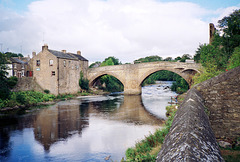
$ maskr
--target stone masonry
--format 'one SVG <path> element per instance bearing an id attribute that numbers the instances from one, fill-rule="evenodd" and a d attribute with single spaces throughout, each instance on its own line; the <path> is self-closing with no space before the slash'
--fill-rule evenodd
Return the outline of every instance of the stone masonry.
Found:
<path id="1" fill-rule="evenodd" d="M 196 86 L 197 90 L 199 90 L 204 98 L 205 104 L 209 111 L 209 119 L 213 130 L 215 134 L 216 138 L 223 138 L 236 140 L 236 138 L 240 137 L 240 66 L 236 68 L 224 73 L 219 75 Z"/>
<path id="2" fill-rule="evenodd" d="M 161 162 L 168 161 L 181 161 L 185 162 L 200 161 L 204 162 L 209 161 L 224 161 L 222 157 L 217 143 L 214 134 L 212 130 L 207 116 L 204 110 L 205 110 L 204 101 L 202 96 L 199 91 L 194 88 L 192 88 L 188 93 L 184 101 L 181 105 L 175 116 L 170 130 L 167 136 L 166 136 L 160 152 L 157 157 L 157 161 Z"/>
<path id="3" fill-rule="evenodd" d="M 107 74 L 115 77 L 120 81 L 121 81 L 124 86 L 124 94 L 141 94 L 141 83 L 150 75 L 158 71 L 162 70 L 166 70 L 171 71 L 181 76 L 191 85 L 192 81 L 192 77 L 197 73 L 198 73 L 200 68 L 201 68 L 201 64 L 192 63 L 172 62 L 160 61 L 158 62 L 153 62 L 134 64 L 117 65 L 93 68 L 89 68 L 88 70 L 87 77 L 89 80 L 90 86 L 93 86 L 97 79 L 102 76 Z"/>
<path id="4" fill-rule="evenodd" d="M 174 118 L 170 131 L 166 137 L 159 153 L 157 157 L 157 161 L 224 161 L 220 153 L 216 139 L 217 138 L 231 140 L 235 140 L 240 137 L 240 66 L 238 67 L 192 87 L 188 92 L 184 101 L 181 105 Z"/>

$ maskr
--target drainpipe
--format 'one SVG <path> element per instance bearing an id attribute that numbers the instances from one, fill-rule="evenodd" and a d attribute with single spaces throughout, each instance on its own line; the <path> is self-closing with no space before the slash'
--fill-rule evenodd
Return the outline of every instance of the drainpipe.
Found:
<path id="1" fill-rule="evenodd" d="M 59 94 L 59 58 L 57 58 L 58 60 L 57 71 L 58 69 L 58 75 L 57 73 L 58 77 L 57 79 L 58 85 L 58 96 Z"/>

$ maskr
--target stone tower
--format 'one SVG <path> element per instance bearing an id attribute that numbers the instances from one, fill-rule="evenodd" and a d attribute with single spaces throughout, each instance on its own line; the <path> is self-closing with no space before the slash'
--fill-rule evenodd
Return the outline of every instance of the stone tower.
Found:
<path id="1" fill-rule="evenodd" d="M 213 23 L 210 23 L 209 26 L 209 44 L 211 44 L 213 40 L 215 31 L 216 29 Z"/>

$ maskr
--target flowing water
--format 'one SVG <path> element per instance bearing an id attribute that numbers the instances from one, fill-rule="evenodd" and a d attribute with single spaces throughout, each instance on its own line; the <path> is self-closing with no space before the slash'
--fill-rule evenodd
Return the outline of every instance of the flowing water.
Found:
<path id="1" fill-rule="evenodd" d="M 125 156 L 125 152 L 128 147 L 132 147 L 138 141 L 142 139 L 151 132 L 153 133 L 157 128 L 161 128 L 166 118 L 165 113 L 165 108 L 170 100 L 171 96 L 177 95 L 166 87 L 171 87 L 171 82 L 159 82 L 156 84 L 143 87 L 141 96 L 134 96 L 114 95 L 102 96 L 84 97 L 71 100 L 58 102 L 57 104 L 22 115 L 14 115 L 7 119 L 1 119 L 0 124 L 0 161 L 36 161 L 100 161 L 104 161 L 106 157 L 110 156 L 110 160 L 119 161 Z"/>

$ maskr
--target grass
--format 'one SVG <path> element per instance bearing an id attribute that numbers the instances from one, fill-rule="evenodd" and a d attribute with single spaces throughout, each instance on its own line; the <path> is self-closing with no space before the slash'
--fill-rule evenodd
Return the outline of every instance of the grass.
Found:
<path id="1" fill-rule="evenodd" d="M 126 156 L 126 161 L 155 161 L 158 153 L 159 152 L 161 148 L 161 144 L 162 144 L 165 138 L 165 137 L 168 133 L 172 124 L 173 119 L 175 114 L 177 110 L 176 110 L 175 106 L 170 106 L 167 108 L 169 112 L 169 114 L 168 118 L 165 124 L 163 129 L 157 129 L 154 134 L 151 134 L 147 136 L 145 136 L 145 138 L 139 142 L 137 142 L 133 148 L 129 148 L 127 149 L 125 154 Z"/>

